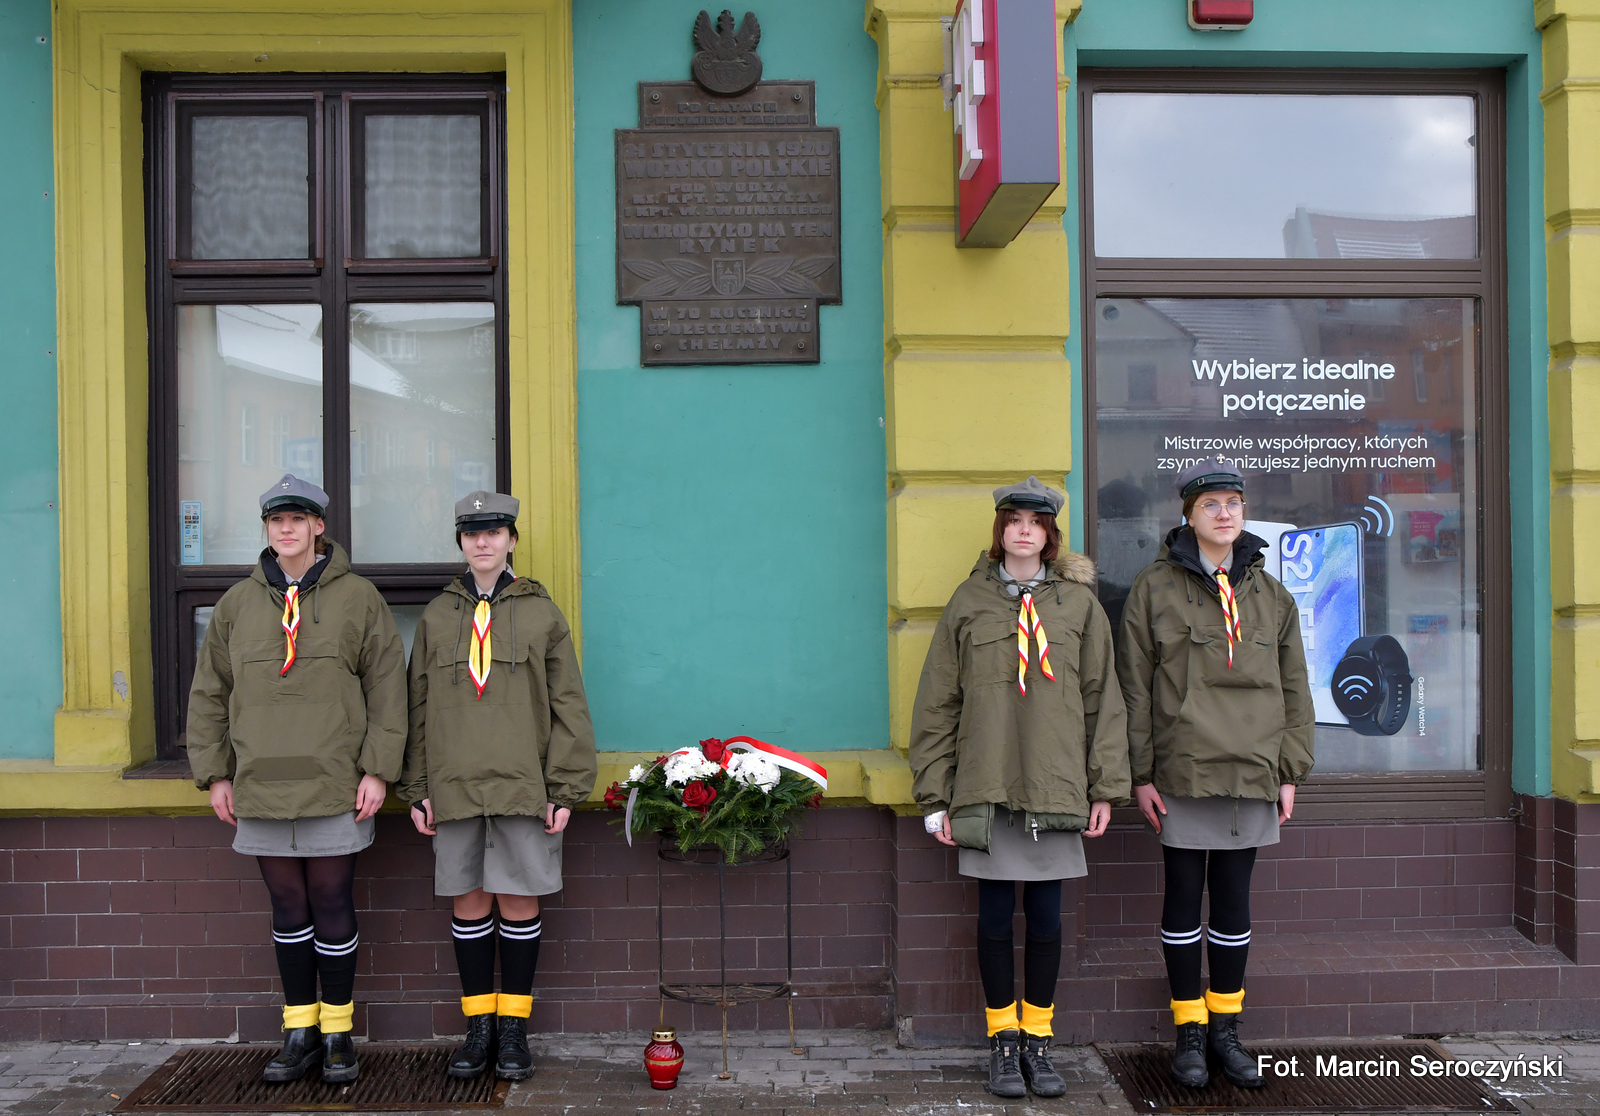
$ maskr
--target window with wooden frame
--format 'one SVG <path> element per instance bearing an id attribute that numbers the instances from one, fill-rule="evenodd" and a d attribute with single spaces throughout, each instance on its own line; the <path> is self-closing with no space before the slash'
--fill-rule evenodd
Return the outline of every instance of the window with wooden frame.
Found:
<path id="1" fill-rule="evenodd" d="M 1496 72 L 1085 70 L 1079 74 L 1088 543 L 1100 569 L 1100 597 L 1116 626 L 1131 584 L 1182 520 L 1174 479 L 1189 463 L 1222 455 L 1247 476 L 1247 529 L 1263 539 L 1265 568 L 1296 596 L 1316 709 L 1317 767 L 1296 817 L 1498 817 L 1510 809 L 1510 572 L 1503 76 Z M 1404 692 L 1406 709 L 1379 704 Z"/>
<path id="2" fill-rule="evenodd" d="M 285 472 L 310 480 L 330 493 L 326 533 L 348 548 L 355 571 L 375 582 L 390 603 L 408 644 L 423 606 L 460 567 L 452 505 L 471 490 L 508 490 L 505 243 L 503 76 L 293 75 L 249 76 L 147 75 L 144 86 L 150 367 L 151 371 L 149 458 L 152 556 L 152 629 L 159 756 L 180 759 L 188 691 L 199 643 L 221 593 L 249 573 L 265 544 L 256 499 Z"/>

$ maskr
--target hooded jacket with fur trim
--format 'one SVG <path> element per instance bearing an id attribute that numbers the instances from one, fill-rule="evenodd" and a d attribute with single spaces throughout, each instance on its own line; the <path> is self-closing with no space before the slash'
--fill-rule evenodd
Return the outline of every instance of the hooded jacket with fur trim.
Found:
<path id="1" fill-rule="evenodd" d="M 1009 595 L 997 564 L 982 552 L 967 580 L 956 590 L 938 622 L 920 679 L 913 714 L 909 754 L 915 800 L 924 813 L 988 802 L 1031 813 L 1088 816 L 1091 801 L 1125 802 L 1131 793 L 1125 710 L 1115 671 L 1111 628 L 1093 589 L 1095 570 L 1091 560 L 1077 553 L 1060 553 L 1031 592 L 1048 643 L 1054 681 L 1043 675 L 1037 643 L 1031 639 L 1025 694 L 1018 687 L 1018 599 Z"/>

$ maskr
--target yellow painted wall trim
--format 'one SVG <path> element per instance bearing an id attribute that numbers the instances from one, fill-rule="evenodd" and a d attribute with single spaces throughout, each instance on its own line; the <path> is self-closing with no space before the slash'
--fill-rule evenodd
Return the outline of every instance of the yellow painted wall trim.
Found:
<path id="1" fill-rule="evenodd" d="M 147 467 L 147 384 L 140 74 L 146 69 L 257 73 L 288 71 L 505 72 L 509 233 L 507 245 L 512 489 L 523 501 L 522 549 L 581 635 L 575 444 L 575 320 L 570 10 L 568 0 L 486 0 L 422 9 L 392 0 L 55 0 L 53 20 L 63 651 L 63 703 L 56 719 L 56 766 L 132 766 L 153 756 Z M 67 777 L 62 787 L 98 786 L 99 774 Z"/>

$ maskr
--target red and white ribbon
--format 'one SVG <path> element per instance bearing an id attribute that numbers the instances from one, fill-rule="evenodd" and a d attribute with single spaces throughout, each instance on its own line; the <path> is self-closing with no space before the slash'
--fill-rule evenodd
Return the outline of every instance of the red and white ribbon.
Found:
<path id="1" fill-rule="evenodd" d="M 828 786 L 826 769 L 805 757 L 777 746 L 744 736 L 739 736 L 724 741 L 725 746 L 732 750 L 759 752 L 778 766 L 787 769 L 812 781 L 825 790 Z"/>

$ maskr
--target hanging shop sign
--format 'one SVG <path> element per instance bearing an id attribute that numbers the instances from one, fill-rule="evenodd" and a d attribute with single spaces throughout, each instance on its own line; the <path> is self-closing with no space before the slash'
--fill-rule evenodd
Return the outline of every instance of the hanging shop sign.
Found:
<path id="1" fill-rule="evenodd" d="M 725 9 L 714 24 L 705 10 L 695 20 L 691 81 L 639 83 L 639 128 L 615 131 L 617 302 L 641 307 L 641 361 L 642 365 L 816 363 L 820 357 L 818 305 L 841 302 L 839 219 L 838 128 L 816 126 L 813 81 L 761 81 L 759 21 L 748 11 L 740 23 Z"/>
<path id="2" fill-rule="evenodd" d="M 1010 243 L 1059 184 L 1061 147 L 1057 93 L 1057 48 L 1054 0 L 961 0 L 946 28 L 946 72 L 942 83 L 947 106 L 954 118 L 958 202 L 957 245 L 966 248 L 996 248 Z"/>

